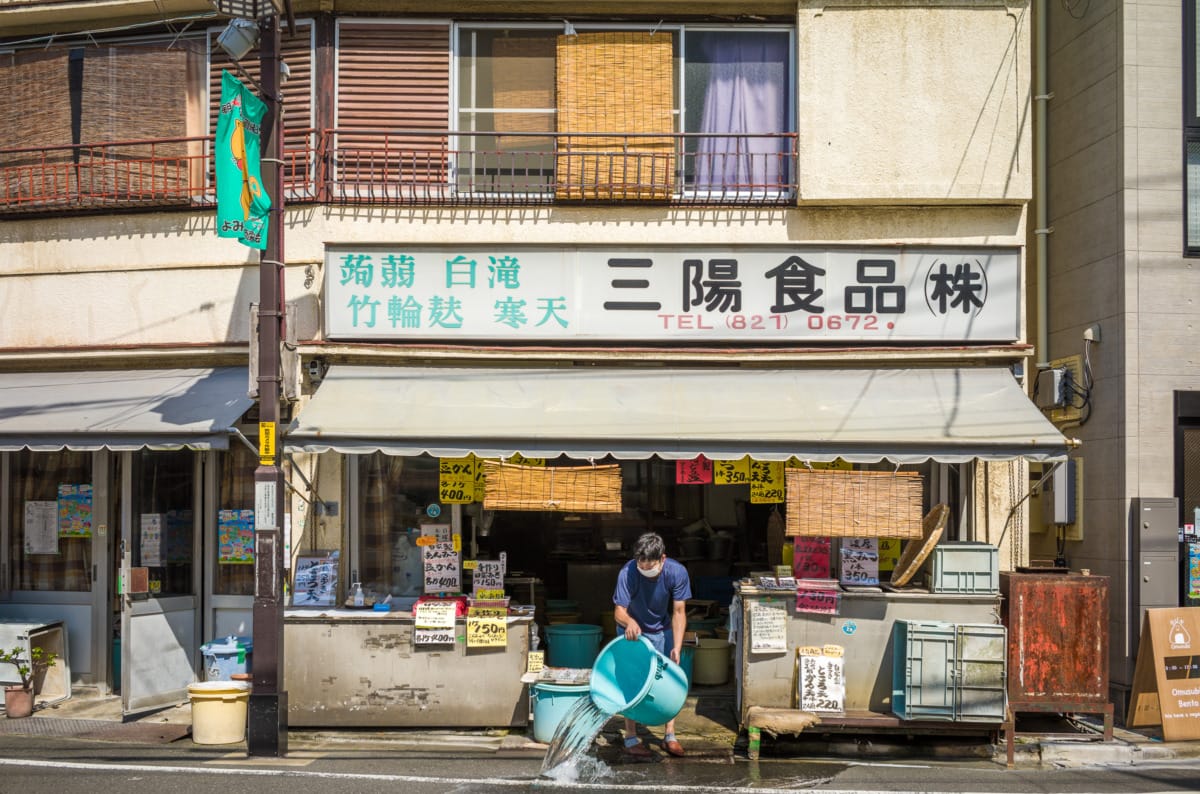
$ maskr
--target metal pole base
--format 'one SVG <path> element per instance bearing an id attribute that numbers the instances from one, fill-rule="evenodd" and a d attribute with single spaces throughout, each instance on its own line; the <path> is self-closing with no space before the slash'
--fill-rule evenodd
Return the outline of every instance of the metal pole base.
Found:
<path id="1" fill-rule="evenodd" d="M 286 757 L 288 749 L 287 692 L 257 694 L 252 692 L 249 696 L 247 722 L 247 751 L 249 756 L 268 757 Z"/>

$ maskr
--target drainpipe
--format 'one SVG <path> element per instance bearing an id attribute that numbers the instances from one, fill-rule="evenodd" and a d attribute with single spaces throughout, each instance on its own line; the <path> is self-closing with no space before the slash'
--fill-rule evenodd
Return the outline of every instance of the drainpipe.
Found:
<path id="1" fill-rule="evenodd" d="M 1035 361 L 1044 362 L 1049 361 L 1047 320 L 1048 314 L 1047 279 L 1047 262 L 1048 236 L 1053 230 L 1048 224 L 1047 161 L 1047 120 L 1048 102 L 1054 95 L 1047 90 L 1047 21 L 1048 5 L 1047 0 L 1034 0 L 1034 44 L 1033 49 L 1035 82 L 1034 89 L 1035 110 L 1034 115 L 1034 201 L 1035 216 L 1034 223 L 1036 270 L 1036 315 L 1037 335 Z"/>

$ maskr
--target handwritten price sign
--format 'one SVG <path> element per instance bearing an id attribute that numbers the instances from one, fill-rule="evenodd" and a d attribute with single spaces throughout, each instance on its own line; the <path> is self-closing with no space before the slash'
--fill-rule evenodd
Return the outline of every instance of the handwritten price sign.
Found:
<path id="1" fill-rule="evenodd" d="M 784 503 L 785 486 L 784 467 L 783 462 L 763 461 L 751 460 L 749 466 L 751 503 Z"/>
<path id="2" fill-rule="evenodd" d="M 454 543 L 440 542 L 422 547 L 422 561 L 425 593 L 458 592 L 461 588 L 460 554 L 454 547 Z"/>
<path id="3" fill-rule="evenodd" d="M 466 627 L 466 641 L 467 647 L 507 647 L 507 610 L 502 608 L 478 607 L 469 608 Z"/>
<path id="4" fill-rule="evenodd" d="M 850 585 L 871 586 L 879 584 L 878 555 L 876 551 L 857 551 L 843 547 L 841 554 L 841 567 L 839 579 L 842 583 Z"/>
<path id="5" fill-rule="evenodd" d="M 739 460 L 713 461 L 714 485 L 739 485 L 750 484 L 750 460 L 747 456 Z"/>
<path id="6" fill-rule="evenodd" d="M 800 707 L 802 711 L 825 713 L 838 713 L 843 711 L 845 698 L 844 662 L 840 653 L 828 655 L 810 655 L 802 653 L 800 659 L 800 668 L 798 682 Z"/>
<path id="7" fill-rule="evenodd" d="M 418 645 L 430 645 L 453 644 L 455 640 L 455 624 L 456 606 L 455 602 L 423 602 L 416 605 L 414 612 L 414 643 Z"/>
<path id="8" fill-rule="evenodd" d="M 478 598 L 484 598 L 484 593 L 499 591 L 502 599 L 504 586 L 503 579 L 503 568 L 500 561 L 486 560 L 478 560 L 472 579 L 474 595 Z"/>
<path id="9" fill-rule="evenodd" d="M 442 458 L 439 462 L 439 501 L 448 504 L 463 504 L 473 502 L 475 497 L 476 461 L 474 456 L 463 458 Z"/>
<path id="10" fill-rule="evenodd" d="M 818 537 L 802 536 L 794 538 L 793 573 L 797 579 L 821 579 L 830 578 L 831 562 L 831 537 Z"/>
<path id="11" fill-rule="evenodd" d="M 824 614 L 835 615 L 839 613 L 840 603 L 840 590 L 825 588 L 811 588 L 800 585 L 797 590 L 796 611 L 815 614 Z"/>

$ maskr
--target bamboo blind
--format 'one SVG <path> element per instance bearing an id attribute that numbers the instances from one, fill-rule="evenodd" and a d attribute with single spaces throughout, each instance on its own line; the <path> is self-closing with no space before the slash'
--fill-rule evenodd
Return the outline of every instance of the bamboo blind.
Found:
<path id="1" fill-rule="evenodd" d="M 821 470 L 790 468 L 786 470 L 787 536 L 800 536 L 920 538 L 922 534 L 922 514 L 923 482 L 919 472 L 888 472 Z"/>
<path id="2" fill-rule="evenodd" d="M 556 165 L 558 180 L 557 199 L 601 199 L 666 200 L 672 193 L 676 163 L 673 108 L 672 36 L 662 32 L 609 31 L 558 36 L 556 73 L 558 132 L 570 134 L 560 139 Z M 593 133 L 660 133 L 663 137 L 623 137 Z"/>
<path id="3" fill-rule="evenodd" d="M 529 466 L 486 460 L 484 464 L 485 476 L 484 508 L 492 510 L 524 510 L 570 512 L 620 512 L 622 508 L 621 493 L 621 477 L 619 465 L 569 467 Z"/>

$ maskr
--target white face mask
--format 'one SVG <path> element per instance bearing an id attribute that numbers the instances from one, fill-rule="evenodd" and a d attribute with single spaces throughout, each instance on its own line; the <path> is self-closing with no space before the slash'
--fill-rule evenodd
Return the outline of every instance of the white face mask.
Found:
<path id="1" fill-rule="evenodd" d="M 660 563 L 649 569 L 645 569 L 640 567 L 636 568 L 641 575 L 647 578 L 655 578 L 662 572 L 662 564 Z"/>

